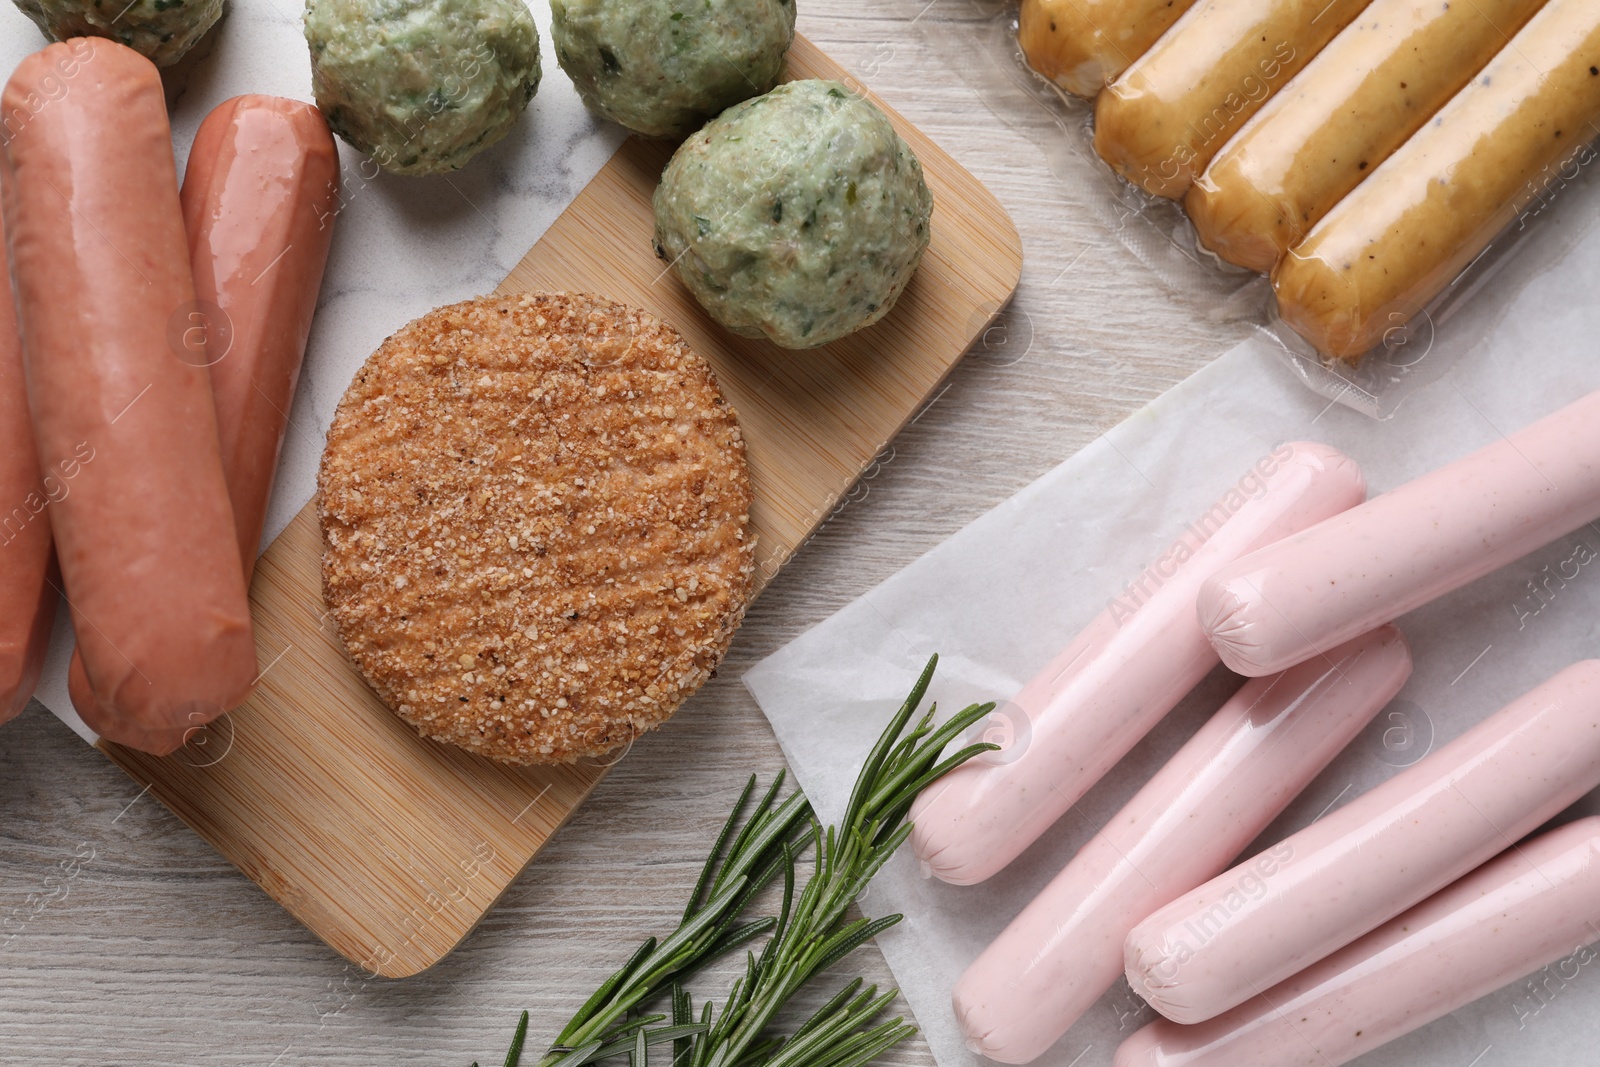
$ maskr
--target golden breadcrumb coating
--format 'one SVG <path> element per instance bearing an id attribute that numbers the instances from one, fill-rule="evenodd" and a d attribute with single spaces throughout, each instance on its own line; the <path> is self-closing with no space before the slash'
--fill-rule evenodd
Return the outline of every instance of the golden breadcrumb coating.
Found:
<path id="1" fill-rule="evenodd" d="M 709 368 L 672 327 L 636 309 L 584 294 L 524 294 L 480 299 L 437 309 L 396 332 L 369 358 L 338 406 L 319 474 L 325 596 L 348 654 L 386 704 L 425 736 L 509 763 L 561 763 L 609 752 L 660 724 L 710 676 L 729 644 L 751 594 L 754 544 L 747 530 L 751 496 L 740 429 Z"/>

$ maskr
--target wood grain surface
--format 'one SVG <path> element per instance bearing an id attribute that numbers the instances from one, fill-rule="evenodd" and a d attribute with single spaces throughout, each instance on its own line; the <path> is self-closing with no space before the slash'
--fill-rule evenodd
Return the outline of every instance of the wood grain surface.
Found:
<path id="1" fill-rule="evenodd" d="M 625 752 L 557 767 L 509 767 L 425 739 L 388 712 L 346 658 L 321 596 L 321 540 L 314 503 L 308 503 L 262 556 L 251 591 L 260 679 L 252 699 L 165 759 L 102 741 L 107 755 L 319 937 L 364 972 L 386 978 L 408 978 L 438 963 L 469 933 Z M 597 293 L 650 311 L 676 326 L 711 366 L 740 419 L 751 473 L 758 592 L 818 527 L 896 433 L 918 412 L 963 354 L 1010 300 L 1023 266 L 1017 232 L 994 196 L 924 135 L 899 119 L 896 124 L 921 161 L 935 202 L 929 250 L 894 309 L 873 327 L 801 355 L 728 333 L 711 320 L 650 252 L 651 196 L 671 151 L 668 145 L 629 138 L 498 288 L 497 293 L 562 290 Z M 846 79 L 848 74 L 801 36 L 788 55 L 787 77 Z"/>
<path id="2" fill-rule="evenodd" d="M 1218 317 L 1203 299 L 1174 295 L 1121 245 L 1094 175 L 1053 172 L 1045 150 L 1062 132 L 1044 112 L 977 94 L 950 41 L 987 28 L 950 18 L 968 6 L 941 0 L 804 0 L 800 29 L 993 189 L 1019 226 L 1027 255 L 1022 288 L 998 327 L 956 368 L 936 402 L 903 432 L 755 604 L 721 673 L 670 724 L 633 748 L 461 948 L 433 970 L 403 982 L 369 979 L 315 938 L 174 816 L 38 706 L 0 732 L 0 1064 L 326 1065 L 499 1063 L 518 1011 L 532 1011 L 532 1045 L 547 1036 L 644 933 L 670 928 L 713 832 L 750 771 L 768 777 L 784 765 L 770 730 L 738 679 L 744 670 L 1024 485 L 1244 336 L 1247 326 Z M 885 1060 L 895 1067 L 929 1067 L 927 1049 L 914 1039 Z M 890 977 L 871 947 L 850 958 L 849 968 L 881 982 Z"/>

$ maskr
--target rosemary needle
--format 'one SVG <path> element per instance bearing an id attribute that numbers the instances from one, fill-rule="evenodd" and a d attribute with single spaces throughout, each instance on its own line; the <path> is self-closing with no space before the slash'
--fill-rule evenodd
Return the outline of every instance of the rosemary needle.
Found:
<path id="1" fill-rule="evenodd" d="M 649 938 L 588 999 L 557 1036 L 538 1067 L 579 1067 L 626 1053 L 632 1067 L 668 1067 L 667 1050 L 652 1054 L 651 1047 L 671 1044 L 670 1067 L 861 1067 L 917 1030 L 900 1018 L 878 1021 L 898 994 L 851 980 L 788 1037 L 772 1032 L 779 1013 L 814 977 L 904 917 L 897 914 L 874 920 L 846 918 L 847 910 L 912 831 L 906 818 L 918 793 L 932 781 L 995 744 L 973 744 L 940 761 L 940 754 L 959 734 L 993 710 L 994 704 L 973 705 L 935 728 L 935 705 L 907 731 L 932 679 L 938 658 L 933 656 L 865 760 L 839 825 L 822 828 L 801 791 L 779 802 L 782 772 L 745 816 L 757 782 L 752 775 L 712 845 L 677 929 L 664 939 Z M 745 972 L 732 986 L 719 1011 L 707 1002 L 696 1020 L 684 982 L 707 964 L 767 933 L 771 935 L 758 953 L 747 950 Z M 742 920 L 750 899 L 782 875 L 783 891 L 779 915 Z M 518 1067 L 527 1027 L 525 1012 L 504 1064 Z M 670 1016 L 636 1014 L 661 997 L 670 997 Z M 797 857 L 812 847 L 810 876 L 800 888 Z"/>

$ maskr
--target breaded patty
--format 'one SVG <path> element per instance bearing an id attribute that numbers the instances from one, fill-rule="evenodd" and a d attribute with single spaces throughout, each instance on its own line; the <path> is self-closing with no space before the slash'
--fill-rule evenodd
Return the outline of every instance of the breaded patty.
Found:
<path id="1" fill-rule="evenodd" d="M 387 705 L 424 735 L 509 763 L 558 763 L 607 753 L 660 724 L 710 675 L 728 646 L 751 594 L 754 545 L 747 526 L 751 495 L 740 429 L 709 368 L 672 327 L 638 310 L 588 295 L 526 294 L 478 299 L 437 309 L 394 333 L 368 360 L 339 404 L 319 473 L 325 595 L 348 654 Z"/>

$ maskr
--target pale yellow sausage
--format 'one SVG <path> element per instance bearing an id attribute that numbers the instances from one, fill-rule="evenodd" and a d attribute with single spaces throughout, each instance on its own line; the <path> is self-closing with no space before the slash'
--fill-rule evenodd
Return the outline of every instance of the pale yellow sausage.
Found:
<path id="1" fill-rule="evenodd" d="M 1533 201 L 1551 194 L 1596 157 L 1592 143 L 1600 133 L 1600 3 L 1595 0 L 1551 0 L 1467 87 L 1313 228 L 1309 236 L 1280 262 L 1273 278 L 1281 318 L 1326 355 L 1354 361 L 1421 310 Z"/>
<path id="2" fill-rule="evenodd" d="M 1255 112 L 1365 8 L 1370 0 L 1200 0 L 1156 44 L 1101 93 L 1097 102 L 1094 143 L 1099 156 L 1126 178 L 1155 195 L 1179 199 L 1212 158 Z"/>
<path id="3" fill-rule="evenodd" d="M 1018 42 L 1031 68 L 1064 90 L 1090 99 L 1147 51 L 1178 18 L 1193 5 L 1196 0 L 1023 0 L 1020 12 Z"/>
<path id="4" fill-rule="evenodd" d="M 1185 205 L 1203 245 L 1227 261 L 1265 273 L 1331 209 L 1458 92 L 1540 8 L 1546 0 L 1475 0 L 1447 3 L 1436 0 L 1373 0 L 1370 6 L 1228 142 L 1187 194 Z"/>

